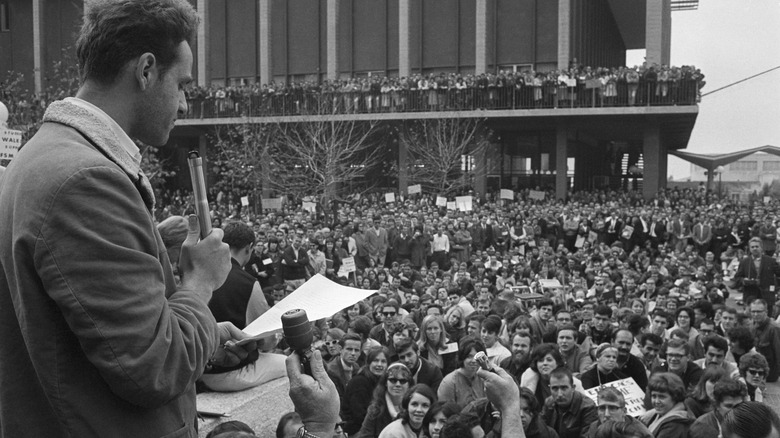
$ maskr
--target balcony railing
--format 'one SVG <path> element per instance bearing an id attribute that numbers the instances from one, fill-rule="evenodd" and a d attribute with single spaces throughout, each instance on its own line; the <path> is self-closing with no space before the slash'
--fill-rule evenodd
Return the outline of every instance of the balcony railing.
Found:
<path id="1" fill-rule="evenodd" d="M 397 113 L 442 111 L 513 110 L 654 106 L 693 105 L 698 103 L 700 82 L 692 79 L 670 82 L 640 81 L 635 84 L 620 82 L 604 85 L 594 81 L 579 82 L 575 85 L 544 84 L 535 86 L 416 90 L 393 90 L 385 92 L 355 91 L 324 91 L 295 88 L 273 93 L 260 90 L 231 91 L 221 98 L 214 95 L 188 97 L 188 118 L 195 119 L 340 114 Z"/>

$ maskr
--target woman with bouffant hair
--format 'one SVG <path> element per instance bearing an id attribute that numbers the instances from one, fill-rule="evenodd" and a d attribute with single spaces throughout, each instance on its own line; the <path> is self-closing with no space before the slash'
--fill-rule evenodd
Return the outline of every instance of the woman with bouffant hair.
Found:
<path id="1" fill-rule="evenodd" d="M 645 414 L 640 417 L 640 421 L 647 426 L 655 438 L 687 438 L 688 430 L 694 419 L 685 406 L 686 388 L 681 378 L 675 374 L 670 372 L 652 374 L 648 384 L 647 391 L 650 395 L 653 408 Z"/>

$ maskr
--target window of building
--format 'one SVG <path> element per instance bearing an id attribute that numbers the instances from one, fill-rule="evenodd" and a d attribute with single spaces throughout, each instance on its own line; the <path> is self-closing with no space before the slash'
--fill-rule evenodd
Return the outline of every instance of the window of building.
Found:
<path id="1" fill-rule="evenodd" d="M 734 171 L 758 171 L 757 161 L 739 161 L 729 164 L 729 170 Z"/>
<path id="2" fill-rule="evenodd" d="M 763 170 L 766 171 L 780 171 L 780 161 L 764 161 L 763 164 Z"/>
<path id="3" fill-rule="evenodd" d="M 0 32 L 10 32 L 10 14 L 8 8 L 8 3 L 0 3 Z"/>

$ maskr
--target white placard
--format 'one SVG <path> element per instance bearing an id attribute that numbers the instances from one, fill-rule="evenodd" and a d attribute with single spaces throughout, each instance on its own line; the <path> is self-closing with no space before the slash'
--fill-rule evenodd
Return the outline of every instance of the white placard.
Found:
<path id="1" fill-rule="evenodd" d="M 545 198 L 545 192 L 541 191 L 531 190 L 529 192 L 529 197 L 530 199 L 539 200 L 544 200 Z"/>
<path id="2" fill-rule="evenodd" d="M 341 276 L 347 277 L 349 273 L 356 271 L 356 266 L 354 257 L 349 257 L 342 259 L 342 263 L 338 275 Z"/>
<path id="3" fill-rule="evenodd" d="M 376 290 L 363 290 L 340 285 L 319 274 L 317 274 L 289 295 L 251 323 L 242 331 L 255 338 L 282 330 L 281 318 L 282 314 L 290 310 L 297 309 L 305 310 L 310 321 L 314 321 L 328 317 L 360 301 L 377 292 Z"/>
<path id="4" fill-rule="evenodd" d="M 500 198 L 502 199 L 513 200 L 514 198 L 514 193 L 512 190 L 508 189 L 501 189 L 500 194 Z"/>
<path id="5" fill-rule="evenodd" d="M 395 194 L 393 193 L 386 193 L 385 196 L 385 200 L 388 204 L 389 203 L 395 202 Z"/>
<path id="6" fill-rule="evenodd" d="M 593 403 L 598 403 L 597 397 L 600 390 L 605 387 L 611 387 L 616 389 L 624 395 L 626 414 L 636 417 L 645 413 L 644 403 L 645 393 L 636 383 L 632 377 L 620 380 L 607 383 L 600 386 L 585 390 L 585 394 L 595 402 Z"/>
<path id="7" fill-rule="evenodd" d="M 422 192 L 422 189 L 420 184 L 416 184 L 418 185 L 413 185 L 408 187 L 408 193 L 409 195 L 413 194 L 417 194 Z"/>
<path id="8" fill-rule="evenodd" d="M 438 196 L 437 197 L 436 202 L 436 206 L 441 207 L 446 207 L 447 205 L 447 201 L 446 197 Z"/>
<path id="9" fill-rule="evenodd" d="M 244 206 L 249 206 L 249 198 L 248 196 L 244 196 L 242 197 L 241 198 L 241 205 Z"/>
<path id="10" fill-rule="evenodd" d="M 312 213 L 316 213 L 316 204 L 315 202 L 303 201 L 302 204 L 302 208 L 304 211 L 308 211 Z"/>
<path id="11" fill-rule="evenodd" d="M 21 146 L 22 135 L 22 131 L 7 129 L 0 129 L 0 160 L 12 160 L 15 156 Z"/>
<path id="12" fill-rule="evenodd" d="M 473 210 L 473 196 L 460 196 L 456 198 L 457 210 L 464 212 L 471 211 Z"/>
<path id="13" fill-rule="evenodd" d="M 453 201 L 451 202 L 447 202 L 447 210 L 457 210 L 457 203 Z"/>
<path id="14" fill-rule="evenodd" d="M 266 198 L 262 199 L 262 206 L 264 209 L 281 210 L 282 208 L 282 198 L 280 197 L 278 198 Z"/>

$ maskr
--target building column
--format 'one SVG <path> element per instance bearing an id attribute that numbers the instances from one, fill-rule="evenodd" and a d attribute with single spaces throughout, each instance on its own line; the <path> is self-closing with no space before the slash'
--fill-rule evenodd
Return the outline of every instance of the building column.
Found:
<path id="1" fill-rule="evenodd" d="M 661 186 L 661 181 L 666 179 L 665 171 L 662 176 L 661 170 L 662 160 L 661 156 L 665 151 L 661 144 L 659 124 L 656 122 L 645 126 L 643 140 L 643 188 L 643 195 L 645 200 L 649 200 L 656 196 L 658 191 Z"/>
<path id="2" fill-rule="evenodd" d="M 197 73 L 197 84 L 201 87 L 206 87 L 210 84 L 209 66 L 208 62 L 210 42 L 209 2 L 209 0 L 197 0 L 197 10 L 200 20 L 197 31 L 197 63 L 196 67 Z"/>
<path id="3" fill-rule="evenodd" d="M 34 85 L 35 93 L 40 95 L 44 89 L 43 80 L 45 67 L 44 63 L 42 46 L 44 39 L 44 28 L 43 24 L 44 18 L 44 7 L 43 0 L 32 0 L 33 35 L 33 55 L 34 77 Z"/>
<path id="4" fill-rule="evenodd" d="M 669 65 L 670 61 L 671 29 L 671 0 L 646 0 L 646 28 L 645 32 L 646 62 L 650 65 L 654 64 L 665 65 Z"/>
<path id="5" fill-rule="evenodd" d="M 558 0 L 558 69 L 568 69 L 571 58 L 571 43 L 570 39 L 571 27 L 571 0 Z"/>
<path id="6" fill-rule="evenodd" d="M 258 42 L 258 52 L 260 84 L 267 84 L 271 82 L 273 78 L 272 71 L 271 24 L 271 0 L 258 0 L 258 21 L 259 25 Z"/>
<path id="7" fill-rule="evenodd" d="M 399 77 L 409 77 L 411 74 L 411 63 L 410 54 L 411 50 L 410 33 L 410 0 L 398 0 L 399 8 Z"/>
<path id="8" fill-rule="evenodd" d="M 475 74 L 479 75 L 485 73 L 487 69 L 487 30 L 488 26 L 487 7 L 487 0 L 476 0 L 476 18 L 475 61 Z"/>
<path id="9" fill-rule="evenodd" d="M 556 200 L 566 200 L 568 191 L 567 180 L 568 137 L 568 130 L 562 126 L 558 126 L 556 132 L 556 145 L 555 172 Z"/>
<path id="10" fill-rule="evenodd" d="M 327 79 L 332 81 L 338 79 L 338 39 L 339 17 L 339 0 L 327 0 L 327 64 Z"/>
<path id="11" fill-rule="evenodd" d="M 408 152 L 407 143 L 396 140 L 398 147 L 398 190 L 400 195 L 404 196 L 407 194 L 409 174 Z"/>
<path id="12" fill-rule="evenodd" d="M 198 153 L 203 161 L 203 167 L 204 181 L 207 188 L 209 185 L 210 175 L 209 170 L 211 167 L 208 161 L 207 156 L 208 158 L 207 151 L 208 139 L 205 133 L 200 133 L 198 137 Z"/>

